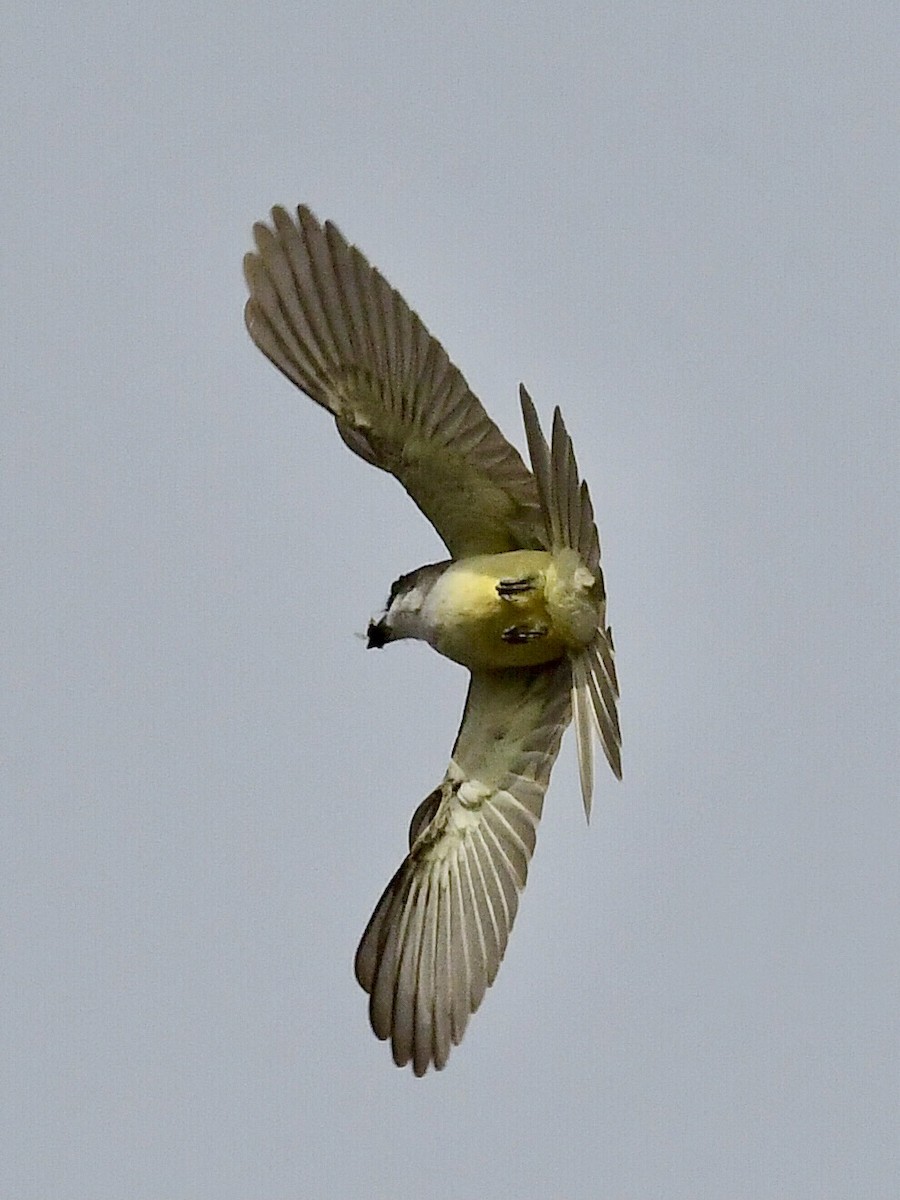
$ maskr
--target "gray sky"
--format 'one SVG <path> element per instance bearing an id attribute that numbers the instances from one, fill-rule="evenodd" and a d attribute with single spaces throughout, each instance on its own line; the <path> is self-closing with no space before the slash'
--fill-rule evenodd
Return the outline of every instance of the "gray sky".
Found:
<path id="1" fill-rule="evenodd" d="M 19 1200 L 302 1200 L 308 1197 L 569 1200 L 886 1200 L 900 1194 L 897 729 L 897 145 L 892 3 L 442 4 L 186 4 L 23 5 L 4 23 L 2 58 L 2 625 L 0 911 L 2 915 L 0 1196 Z M 584 827 L 573 748 L 567 739 L 551 784 L 529 885 L 500 976 L 444 1073 L 414 1080 L 370 1034 L 351 959 L 372 906 L 402 856 L 410 813 L 445 769 L 465 691 L 465 672 L 416 644 L 368 655 L 356 638 L 398 574 L 442 555 L 436 536 L 395 483 L 348 454 L 328 417 L 280 378 L 243 333 L 241 257 L 270 204 L 304 202 L 341 225 L 425 318 L 508 436 L 523 448 L 515 386 L 524 379 L 544 416 L 561 403 L 598 511 L 622 685 L 625 783 L 601 776 L 590 830 Z"/>

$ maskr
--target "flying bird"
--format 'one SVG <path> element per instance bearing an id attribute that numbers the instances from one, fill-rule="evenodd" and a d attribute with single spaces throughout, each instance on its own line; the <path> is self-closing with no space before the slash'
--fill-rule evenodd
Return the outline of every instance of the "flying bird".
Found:
<path id="1" fill-rule="evenodd" d="M 369 996 L 369 1018 L 377 1038 L 391 1041 L 394 1061 L 422 1076 L 431 1065 L 441 1070 L 499 970 L 526 877 L 548 782 L 564 731 L 573 718 L 585 814 L 590 817 L 595 732 L 615 776 L 621 777 L 618 688 L 597 531 L 587 485 L 580 480 L 569 435 L 557 407 L 549 445 L 524 385 L 520 399 L 532 471 L 499 431 L 444 350 L 403 298 L 330 221 L 323 224 L 303 205 L 294 217 L 279 207 L 253 229 L 256 248 L 243 262 L 249 291 L 244 317 L 253 342 L 290 381 L 332 414 L 343 441 L 364 460 L 396 477 L 442 538 L 450 557 L 402 576 L 393 584 L 384 610 L 368 624 L 370 649 L 414 637 L 470 670 L 463 718 L 443 781 L 416 807 L 409 830 L 409 852 L 377 903 L 355 956 L 356 977 Z"/>

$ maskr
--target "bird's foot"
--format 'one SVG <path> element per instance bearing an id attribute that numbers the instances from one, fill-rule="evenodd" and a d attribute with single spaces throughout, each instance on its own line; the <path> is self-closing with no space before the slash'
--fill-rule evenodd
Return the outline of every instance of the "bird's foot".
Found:
<path id="1" fill-rule="evenodd" d="M 533 576 L 511 579 L 501 579 L 497 582 L 496 590 L 501 599 L 510 600 L 514 597 L 526 594 L 535 590 L 538 580 Z"/>
<path id="2" fill-rule="evenodd" d="M 509 645 L 522 645 L 546 637 L 548 633 L 548 626 L 541 624 L 528 626 L 521 625 L 508 627 L 501 632 L 501 639 Z"/>

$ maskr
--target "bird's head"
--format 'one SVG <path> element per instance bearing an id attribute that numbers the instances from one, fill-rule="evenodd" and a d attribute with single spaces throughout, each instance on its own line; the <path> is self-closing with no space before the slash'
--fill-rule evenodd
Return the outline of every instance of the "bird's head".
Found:
<path id="1" fill-rule="evenodd" d="M 377 619 L 373 618 L 369 622 L 367 630 L 367 649 L 375 648 L 382 649 L 392 638 L 390 627 L 387 622 L 387 611 Z"/>
<path id="2" fill-rule="evenodd" d="M 382 648 L 390 642 L 407 638 L 417 638 L 427 640 L 429 631 L 427 617 L 423 610 L 428 596 L 435 582 L 450 564 L 444 562 L 424 566 L 399 578 L 392 584 L 387 602 L 383 611 L 379 616 L 370 620 L 367 630 L 367 648 Z"/>

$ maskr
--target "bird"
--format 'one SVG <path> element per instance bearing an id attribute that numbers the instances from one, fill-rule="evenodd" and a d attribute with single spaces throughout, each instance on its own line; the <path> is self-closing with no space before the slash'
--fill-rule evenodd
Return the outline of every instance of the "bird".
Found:
<path id="1" fill-rule="evenodd" d="M 580 478 L 570 436 L 557 406 L 548 443 L 525 385 L 518 391 L 531 469 L 495 425 L 441 345 L 394 287 L 338 229 L 300 204 L 294 216 L 280 206 L 253 227 L 255 249 L 244 258 L 247 330 L 259 350 L 301 391 L 332 414 L 342 440 L 363 460 L 394 475 L 442 539 L 449 557 L 405 574 L 393 583 L 384 609 L 368 623 L 367 646 L 380 649 L 403 639 L 420 639 L 471 673 L 461 723 L 444 777 L 416 808 L 409 829 L 409 851 L 376 905 L 355 954 L 355 977 L 369 997 L 369 1021 L 377 1038 L 390 1041 L 394 1062 L 419 1076 L 444 1066 L 497 975 L 526 880 L 549 778 L 566 727 L 573 722 L 584 812 L 590 821 L 596 737 L 615 776 L 621 778 L 619 694 L 597 528 L 587 484 Z"/>

